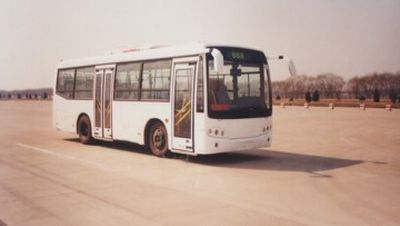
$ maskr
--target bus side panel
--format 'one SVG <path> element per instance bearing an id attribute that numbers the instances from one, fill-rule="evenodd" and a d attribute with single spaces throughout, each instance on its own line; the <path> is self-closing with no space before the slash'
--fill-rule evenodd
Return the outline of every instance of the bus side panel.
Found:
<path id="1" fill-rule="evenodd" d="M 76 133 L 77 123 L 78 117 L 82 112 L 88 115 L 91 121 L 93 127 L 93 100 L 71 100 L 65 99 L 55 94 L 53 102 L 53 109 L 54 127 L 60 130 L 73 133 Z"/>
<path id="2" fill-rule="evenodd" d="M 158 119 L 163 122 L 166 127 L 169 137 L 172 133 L 171 128 L 171 105 L 169 102 L 165 102 L 125 101 L 113 101 L 113 138 L 116 140 L 123 140 L 133 142 L 140 144 L 144 144 L 144 132 L 146 124 L 150 119 Z"/>

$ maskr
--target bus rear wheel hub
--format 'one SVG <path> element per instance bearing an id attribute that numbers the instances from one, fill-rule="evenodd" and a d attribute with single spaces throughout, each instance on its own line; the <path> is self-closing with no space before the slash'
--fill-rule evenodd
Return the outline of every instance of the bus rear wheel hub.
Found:
<path id="1" fill-rule="evenodd" d="M 162 133 L 161 129 L 157 129 L 157 131 L 156 129 L 153 135 L 153 138 L 154 146 L 159 149 L 162 149 L 164 146 L 165 142 L 164 142 L 165 140 L 163 132 Z"/>

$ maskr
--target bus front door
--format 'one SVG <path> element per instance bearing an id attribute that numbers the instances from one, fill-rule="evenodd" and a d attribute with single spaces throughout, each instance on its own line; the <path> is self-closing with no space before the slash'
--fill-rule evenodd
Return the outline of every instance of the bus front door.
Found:
<path id="1" fill-rule="evenodd" d="M 193 146 L 193 106 L 192 102 L 193 98 L 193 87 L 194 77 L 196 69 L 196 62 L 190 63 L 180 63 L 176 62 L 174 65 L 174 74 L 175 82 L 174 80 L 173 105 L 173 125 L 172 132 L 173 130 L 172 141 L 172 148 L 179 151 L 192 152 L 194 151 Z"/>
<path id="2" fill-rule="evenodd" d="M 95 121 L 94 130 L 94 137 L 101 139 L 112 140 L 112 92 L 113 86 L 112 84 L 115 66 L 113 65 L 104 66 L 96 67 L 95 81 L 94 87 L 95 85 L 94 112 L 94 123 Z"/>

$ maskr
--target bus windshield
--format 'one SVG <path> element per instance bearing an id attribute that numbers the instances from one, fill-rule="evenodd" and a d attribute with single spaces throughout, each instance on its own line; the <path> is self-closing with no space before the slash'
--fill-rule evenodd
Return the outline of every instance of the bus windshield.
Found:
<path id="1" fill-rule="evenodd" d="M 271 115 L 270 91 L 269 86 L 269 78 L 264 76 L 264 64 L 257 62 L 253 63 L 249 62 L 231 61 L 225 60 L 224 62 L 223 73 L 214 73 L 212 56 L 209 55 L 208 64 L 208 113 L 211 118 L 225 119 L 234 118 L 242 118 L 265 117 Z"/>

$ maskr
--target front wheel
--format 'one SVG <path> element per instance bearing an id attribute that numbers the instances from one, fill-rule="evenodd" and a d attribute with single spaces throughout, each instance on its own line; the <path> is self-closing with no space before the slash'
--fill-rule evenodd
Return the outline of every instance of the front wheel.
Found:
<path id="1" fill-rule="evenodd" d="M 150 128 L 149 133 L 149 147 L 152 153 L 156 156 L 161 157 L 165 157 L 168 153 L 168 137 L 167 132 L 164 126 L 159 122 L 153 124 Z"/>
<path id="2" fill-rule="evenodd" d="M 78 129 L 79 139 L 81 143 L 86 144 L 90 144 L 92 141 L 93 140 L 91 130 L 91 124 L 89 118 L 86 116 L 81 116 L 78 122 Z"/>

